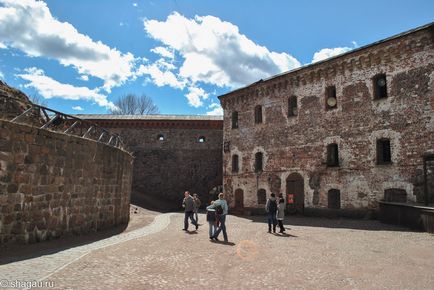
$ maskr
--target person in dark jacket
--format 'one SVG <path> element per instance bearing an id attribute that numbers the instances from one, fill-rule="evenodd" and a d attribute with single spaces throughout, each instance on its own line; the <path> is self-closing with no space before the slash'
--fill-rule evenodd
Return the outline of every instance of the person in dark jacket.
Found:
<path id="1" fill-rule="evenodd" d="M 191 196 L 189 191 L 184 192 L 184 197 L 182 205 L 183 206 L 185 211 L 184 222 L 184 226 L 183 230 L 187 232 L 189 225 L 188 219 L 190 218 L 192 224 L 195 225 L 197 231 L 198 225 L 197 221 L 193 217 L 195 205 L 194 202 L 193 197 Z"/>
<path id="2" fill-rule="evenodd" d="M 216 213 L 214 208 L 207 208 L 207 220 L 209 224 L 209 236 L 212 240 L 215 233 L 217 225 L 216 217 Z M 211 201 L 211 206 L 214 202 L 215 201 Z"/>
<path id="3" fill-rule="evenodd" d="M 265 207 L 267 213 L 268 227 L 268 232 L 271 233 L 271 224 L 273 224 L 273 231 L 275 234 L 276 230 L 277 222 L 276 216 L 278 205 L 274 193 L 271 193 L 271 196 L 267 200 Z"/>

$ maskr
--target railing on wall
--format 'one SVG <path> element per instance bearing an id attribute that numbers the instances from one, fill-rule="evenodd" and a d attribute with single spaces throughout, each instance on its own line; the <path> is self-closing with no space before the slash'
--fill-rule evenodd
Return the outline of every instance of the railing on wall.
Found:
<path id="1" fill-rule="evenodd" d="M 45 129 L 49 130 L 77 136 L 97 141 L 117 148 L 124 149 L 125 146 L 121 138 L 118 134 L 109 132 L 109 131 L 91 122 L 39 105 L 35 104 L 31 104 L 30 108 L 26 109 L 23 113 L 9 121 L 16 123 L 23 123 L 37 126 L 41 129 Z M 12 99 L 14 98 L 8 97 L 6 97 Z"/>

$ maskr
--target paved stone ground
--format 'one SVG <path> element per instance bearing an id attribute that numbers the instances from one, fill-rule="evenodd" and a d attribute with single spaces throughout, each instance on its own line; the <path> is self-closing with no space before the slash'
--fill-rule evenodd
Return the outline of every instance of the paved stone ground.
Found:
<path id="1" fill-rule="evenodd" d="M 412 232 L 373 221 L 335 220 L 312 218 L 289 217 L 286 222 L 288 235 L 275 235 L 266 233 L 267 227 L 263 222 L 263 217 L 255 218 L 227 217 L 229 244 L 210 242 L 208 238 L 208 226 L 204 225 L 196 232 L 182 232 L 183 214 L 162 214 L 152 224 L 108 239 L 91 243 L 54 254 L 49 257 L 42 256 L 34 259 L 16 262 L 0 266 L 0 277 L 5 275 L 9 278 L 42 279 L 53 281 L 57 289 L 339 289 L 434 289 L 434 236 L 426 233 Z M 204 214 L 199 217 L 204 221 Z"/>

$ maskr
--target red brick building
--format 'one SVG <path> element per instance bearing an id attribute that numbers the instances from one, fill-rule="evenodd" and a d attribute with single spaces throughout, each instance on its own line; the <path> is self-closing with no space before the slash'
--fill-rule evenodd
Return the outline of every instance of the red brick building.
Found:
<path id="1" fill-rule="evenodd" d="M 162 210 L 176 210 L 180 208 L 184 191 L 188 190 L 192 193 L 197 193 L 204 202 L 208 202 L 210 192 L 216 187 L 222 187 L 222 116 L 191 116 L 169 115 L 76 115 L 77 117 L 88 120 L 121 135 L 129 151 L 133 153 L 134 158 L 133 167 L 132 194 L 132 202 L 140 204 L 145 206 Z"/>
<path id="2" fill-rule="evenodd" d="M 354 50 L 344 54 L 257 82 L 219 97 L 224 110 L 223 136 L 224 140 L 223 171 L 223 183 L 232 207 L 252 210 L 263 208 L 266 198 L 271 192 L 285 194 L 287 201 L 294 203 L 288 206 L 294 211 L 304 212 L 315 209 L 330 209 L 341 212 L 360 212 L 378 208 L 378 201 L 422 202 L 424 197 L 423 156 L 434 152 L 434 51 L 433 47 L 434 27 L 433 23 Z M 428 169 L 428 189 L 431 200 L 434 200 L 433 168 Z"/>

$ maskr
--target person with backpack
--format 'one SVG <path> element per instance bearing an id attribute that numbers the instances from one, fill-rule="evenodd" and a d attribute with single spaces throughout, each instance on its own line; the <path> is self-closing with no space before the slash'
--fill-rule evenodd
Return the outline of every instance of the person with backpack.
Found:
<path id="1" fill-rule="evenodd" d="M 190 219 L 192 224 L 195 225 L 197 231 L 198 227 L 198 224 L 196 220 L 195 220 L 193 216 L 194 206 L 194 201 L 189 191 L 185 191 L 184 196 L 185 196 L 183 200 L 182 205 L 183 206 L 185 211 L 184 222 L 184 226 L 183 230 L 186 231 L 188 231 L 189 224 L 188 219 Z"/>
<path id="2" fill-rule="evenodd" d="M 273 233 L 277 232 L 276 231 L 277 222 L 276 215 L 278 206 L 277 203 L 274 192 L 273 194 L 272 192 L 270 198 L 268 198 L 265 207 L 265 209 L 267 213 L 268 227 L 268 233 L 271 233 L 271 224 L 273 224 Z"/>
<path id="3" fill-rule="evenodd" d="M 207 211 L 209 209 L 215 209 L 217 223 L 219 223 L 219 225 L 217 229 L 211 238 L 219 242 L 218 237 L 221 231 L 223 231 L 224 242 L 228 242 L 228 240 L 225 223 L 227 214 L 228 214 L 228 207 L 227 202 L 224 198 L 224 194 L 220 192 L 219 197 L 219 199 L 214 202 L 214 203 L 207 207 Z"/>
<path id="4" fill-rule="evenodd" d="M 285 229 L 283 225 L 284 215 L 285 206 L 285 202 L 283 197 L 282 196 L 279 200 L 279 202 L 277 210 L 277 218 L 278 224 L 280 228 L 279 234 L 280 233 L 284 233 L 285 231 Z"/>
<path id="5" fill-rule="evenodd" d="M 217 226 L 216 221 L 216 210 L 213 208 L 207 208 L 207 214 L 206 218 L 209 224 L 209 237 L 212 241 Z M 215 201 L 211 201 L 210 205 L 212 205 L 214 202 Z"/>

